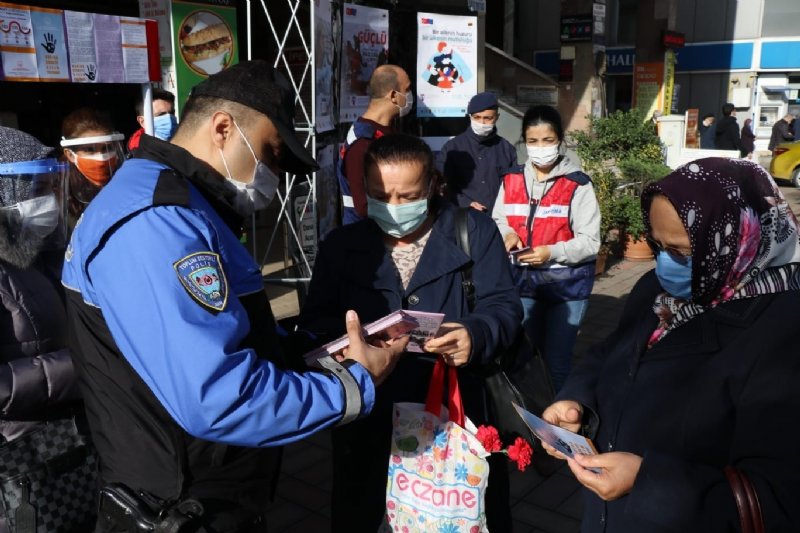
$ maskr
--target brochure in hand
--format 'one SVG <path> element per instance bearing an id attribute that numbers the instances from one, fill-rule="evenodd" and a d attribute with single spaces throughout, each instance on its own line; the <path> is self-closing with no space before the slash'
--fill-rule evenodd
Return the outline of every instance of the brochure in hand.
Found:
<path id="1" fill-rule="evenodd" d="M 595 455 L 597 452 L 593 444 L 589 439 L 565 429 L 549 423 L 541 418 L 531 413 L 513 402 L 511 403 L 525 423 L 538 438 L 554 448 L 566 456 L 573 458 L 575 454 L 588 455 Z M 599 469 L 590 468 L 590 470 L 596 473 L 600 473 Z"/>
<path id="2" fill-rule="evenodd" d="M 404 310 L 398 310 L 375 321 L 362 326 L 363 333 L 366 340 L 380 340 L 387 341 L 407 334 L 411 337 L 405 351 L 422 353 L 424 343 L 435 336 L 444 318 L 444 313 L 432 313 Z M 303 356 L 307 364 L 311 365 L 321 358 L 327 355 L 332 355 L 348 347 L 350 342 L 346 334 L 337 339 L 307 353 Z"/>

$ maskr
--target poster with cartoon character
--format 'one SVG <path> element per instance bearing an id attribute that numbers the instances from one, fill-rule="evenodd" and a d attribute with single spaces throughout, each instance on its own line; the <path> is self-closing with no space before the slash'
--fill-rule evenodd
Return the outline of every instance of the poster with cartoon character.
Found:
<path id="1" fill-rule="evenodd" d="M 417 117 L 460 117 L 465 115 L 469 99 L 477 93 L 477 17 L 454 16 L 431 13 L 418 13 L 418 46 L 417 69 L 419 79 L 417 85 Z"/>
<path id="2" fill-rule="evenodd" d="M 389 18 L 387 10 L 345 3 L 343 9 L 342 53 L 340 97 L 340 122 L 352 122 L 366 110 L 369 100 L 367 86 L 372 73 L 377 66 L 387 63 L 389 36 Z"/>

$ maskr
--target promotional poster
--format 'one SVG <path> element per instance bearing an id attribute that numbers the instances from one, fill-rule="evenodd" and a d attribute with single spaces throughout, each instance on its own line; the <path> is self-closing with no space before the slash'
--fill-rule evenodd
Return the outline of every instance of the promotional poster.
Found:
<path id="1" fill-rule="evenodd" d="M 316 158 L 320 168 L 316 173 L 316 194 L 318 214 L 318 227 L 319 239 L 323 240 L 328 233 L 340 225 L 341 216 L 339 210 L 339 190 L 335 170 L 337 159 L 335 145 L 329 145 L 318 148 Z"/>
<path id="2" fill-rule="evenodd" d="M 469 99 L 477 93 L 477 17 L 454 16 L 431 13 L 418 13 L 417 84 L 417 117 L 461 117 L 465 115 Z"/>
<path id="3" fill-rule="evenodd" d="M 70 82 L 69 68 L 62 10 L 31 7 L 30 13 L 36 47 L 36 53 L 38 68 L 39 81 L 64 82 Z"/>
<path id="4" fill-rule="evenodd" d="M 333 89 L 336 85 L 335 80 L 335 48 L 333 35 L 333 13 L 331 9 L 331 0 L 314 0 L 315 14 L 315 44 L 316 96 L 315 109 L 316 113 L 315 122 L 317 132 L 324 132 L 334 129 L 334 98 Z"/>
<path id="5" fill-rule="evenodd" d="M 38 77 L 37 59 L 31 21 L 30 10 L 24 6 L 15 6 L 10 4 L 0 3 L 0 55 L 2 62 L 4 79 L 10 81 L 36 81 Z"/>
<path id="6" fill-rule="evenodd" d="M 235 1 L 181 2 L 174 0 L 172 6 L 173 41 L 175 45 L 174 58 L 177 89 L 176 103 L 181 110 L 182 103 L 186 101 L 192 88 L 210 75 L 218 72 L 238 62 L 238 53 Z"/>
<path id="7" fill-rule="evenodd" d="M 340 103 L 340 122 L 352 122 L 365 111 L 369 102 L 367 87 L 372 73 L 377 66 L 387 63 L 389 38 L 389 16 L 386 10 L 345 3 L 343 19 Z"/>

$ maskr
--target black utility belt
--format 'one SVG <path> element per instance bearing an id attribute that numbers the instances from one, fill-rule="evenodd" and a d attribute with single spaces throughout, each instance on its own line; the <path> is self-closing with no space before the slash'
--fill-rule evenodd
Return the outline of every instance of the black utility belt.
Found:
<path id="1" fill-rule="evenodd" d="M 113 532 L 124 531 L 128 533 L 179 533 L 187 531 L 195 531 L 204 511 L 202 504 L 196 500 L 190 498 L 159 504 L 150 501 L 123 484 L 117 483 L 103 487 L 100 491 L 98 510 L 98 532 Z"/>

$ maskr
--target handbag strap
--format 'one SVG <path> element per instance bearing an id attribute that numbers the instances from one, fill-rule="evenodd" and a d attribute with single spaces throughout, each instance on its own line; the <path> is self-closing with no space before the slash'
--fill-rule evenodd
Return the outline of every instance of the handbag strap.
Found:
<path id="1" fill-rule="evenodd" d="M 724 472 L 731 486 L 740 517 L 742 533 L 764 533 L 765 527 L 758 498 L 757 493 L 749 478 L 740 470 L 730 465 L 724 468 Z"/>
<path id="2" fill-rule="evenodd" d="M 472 265 L 468 231 L 468 213 L 469 207 L 460 207 L 455 214 L 455 225 L 456 235 L 459 246 L 466 254 L 470 259 L 466 266 L 461 269 L 462 287 L 467 301 L 468 309 L 471 313 L 474 309 L 476 304 L 475 288 L 472 276 Z"/>
<path id="3" fill-rule="evenodd" d="M 449 373 L 448 401 L 449 421 L 453 422 L 462 427 L 464 426 L 464 409 L 457 377 L 457 371 L 455 367 L 446 365 L 442 359 L 437 359 L 434 367 L 426 401 L 426 405 L 425 410 L 435 416 L 439 417 L 441 412 L 442 399 L 444 388 L 445 372 Z"/>

